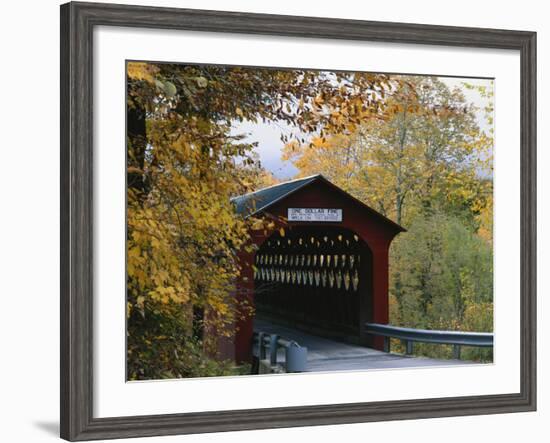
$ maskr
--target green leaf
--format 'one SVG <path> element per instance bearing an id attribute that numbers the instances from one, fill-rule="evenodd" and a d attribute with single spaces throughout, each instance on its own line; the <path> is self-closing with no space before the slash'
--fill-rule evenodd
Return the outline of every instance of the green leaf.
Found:
<path id="1" fill-rule="evenodd" d="M 195 79 L 198 86 L 198 87 L 203 88 L 205 88 L 208 84 L 208 80 L 205 78 L 201 76 L 202 77 L 196 77 L 196 79 Z"/>
<path id="2" fill-rule="evenodd" d="M 165 94 L 168 98 L 172 98 L 173 97 L 177 94 L 177 90 L 175 85 L 171 82 L 169 81 L 165 81 L 164 84 L 164 90 Z"/>

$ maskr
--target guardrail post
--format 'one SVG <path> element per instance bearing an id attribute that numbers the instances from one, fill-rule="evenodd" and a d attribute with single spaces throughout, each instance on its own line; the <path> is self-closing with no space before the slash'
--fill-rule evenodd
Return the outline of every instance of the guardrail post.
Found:
<path id="1" fill-rule="evenodd" d="M 457 360 L 460 360 L 461 356 L 461 346 L 457 344 L 453 345 L 453 358 Z"/>
<path id="2" fill-rule="evenodd" d="M 411 340 L 405 340 L 405 342 L 406 354 L 409 355 L 413 354 L 413 350 L 414 342 Z"/>
<path id="3" fill-rule="evenodd" d="M 384 352 L 385 352 L 389 353 L 391 348 L 390 343 L 390 337 L 385 336 L 384 339 L 383 348 Z"/>
<path id="4" fill-rule="evenodd" d="M 260 332 L 258 334 L 258 354 L 259 360 L 264 360 L 266 357 L 265 349 L 264 344 L 264 333 Z"/>
<path id="5" fill-rule="evenodd" d="M 296 342 L 292 341 L 286 348 L 285 363 L 285 369 L 287 373 L 296 372 L 305 372 L 307 368 L 307 348 L 299 346 Z"/>
<path id="6" fill-rule="evenodd" d="M 271 334 L 270 337 L 269 352 L 270 350 L 270 364 L 273 366 L 277 364 L 277 351 L 278 346 L 277 342 L 279 338 L 279 336 L 275 334 Z"/>

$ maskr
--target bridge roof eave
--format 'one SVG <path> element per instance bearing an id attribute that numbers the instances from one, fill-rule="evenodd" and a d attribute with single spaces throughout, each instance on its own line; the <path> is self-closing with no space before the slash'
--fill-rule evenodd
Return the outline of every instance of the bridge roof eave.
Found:
<path id="1" fill-rule="evenodd" d="M 258 190 L 254 192 L 233 198 L 232 201 L 235 205 L 238 213 L 243 214 L 245 218 L 262 214 L 270 214 L 267 210 L 296 192 L 316 182 L 323 182 L 336 192 L 351 200 L 356 205 L 364 209 L 376 218 L 394 231 L 396 235 L 401 232 L 406 232 L 407 230 L 399 224 L 388 218 L 331 182 L 320 174 L 299 179 L 293 180 Z M 254 207 L 255 196 L 261 204 L 259 208 Z"/>

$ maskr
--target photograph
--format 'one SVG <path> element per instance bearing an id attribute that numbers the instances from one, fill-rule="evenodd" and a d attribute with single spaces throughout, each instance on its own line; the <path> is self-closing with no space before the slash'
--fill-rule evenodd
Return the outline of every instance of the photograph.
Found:
<path id="1" fill-rule="evenodd" d="M 419 74 L 227 65 L 126 60 L 126 381 L 338 371 L 350 371 L 493 364 L 493 220 L 494 78 L 441 76 L 431 73 Z"/>
<path id="2" fill-rule="evenodd" d="M 101 442 L 202 443 L 339 443 L 371 441 L 418 443 L 540 443 L 548 433 L 550 389 L 539 376 L 550 371 L 550 346 L 545 346 L 545 317 L 549 315 L 550 261 L 549 199 L 543 193 L 549 188 L 550 136 L 543 123 L 550 118 L 550 89 L 544 80 L 550 68 L 550 11 L 542 1 L 505 2 L 468 0 L 445 7 L 433 0 L 374 2 L 207 0 L 82 0 L 6 2 L 2 27 L 2 154 L 2 321 L 1 410 L 0 440 L 9 443 Z"/>

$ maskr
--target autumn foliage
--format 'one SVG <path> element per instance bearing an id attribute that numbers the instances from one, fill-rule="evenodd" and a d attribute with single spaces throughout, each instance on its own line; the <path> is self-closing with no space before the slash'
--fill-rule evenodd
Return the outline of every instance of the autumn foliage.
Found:
<path id="1" fill-rule="evenodd" d="M 255 145 L 233 131 L 234 122 L 283 122 L 294 129 L 293 134 L 281 134 L 284 158 L 295 164 L 301 175 L 321 173 L 358 198 L 419 235 L 405 234 L 392 250 L 392 322 L 403 325 L 478 330 L 492 329 L 492 178 L 492 134 L 477 127 L 473 109 L 458 90 L 452 90 L 434 77 L 391 76 L 367 73 L 341 73 L 292 69 L 284 70 L 197 65 L 131 62 L 127 63 L 127 369 L 128 380 L 235 374 L 246 370 L 218 357 L 218 339 L 231 339 L 237 317 L 253 314 L 236 284 L 240 271 L 237 250 L 250 248 L 249 229 L 267 229 L 266 221 L 237 217 L 230 198 L 274 182 L 275 178 L 263 168 L 254 151 Z M 419 270 L 417 261 L 428 266 Z"/>
<path id="2" fill-rule="evenodd" d="M 127 66 L 128 87 L 127 96 L 127 183 L 127 251 L 128 379 L 142 379 L 230 374 L 240 370 L 219 359 L 216 353 L 219 337 L 231 339 L 238 316 L 251 315 L 251 307 L 242 305 L 236 295 L 241 289 L 235 286 L 240 270 L 236 252 L 248 246 L 248 228 L 261 229 L 263 221 L 255 219 L 244 220 L 235 214 L 230 198 L 258 187 L 272 178 L 260 166 L 252 151 L 254 146 L 231 134 L 231 126 L 234 121 L 284 121 L 299 129 L 300 133 L 352 132 L 362 120 L 383 115 L 383 97 L 391 86 L 387 76 L 370 74 L 331 74 L 309 71 L 230 68 L 214 66 L 190 66 L 130 62 Z"/>

